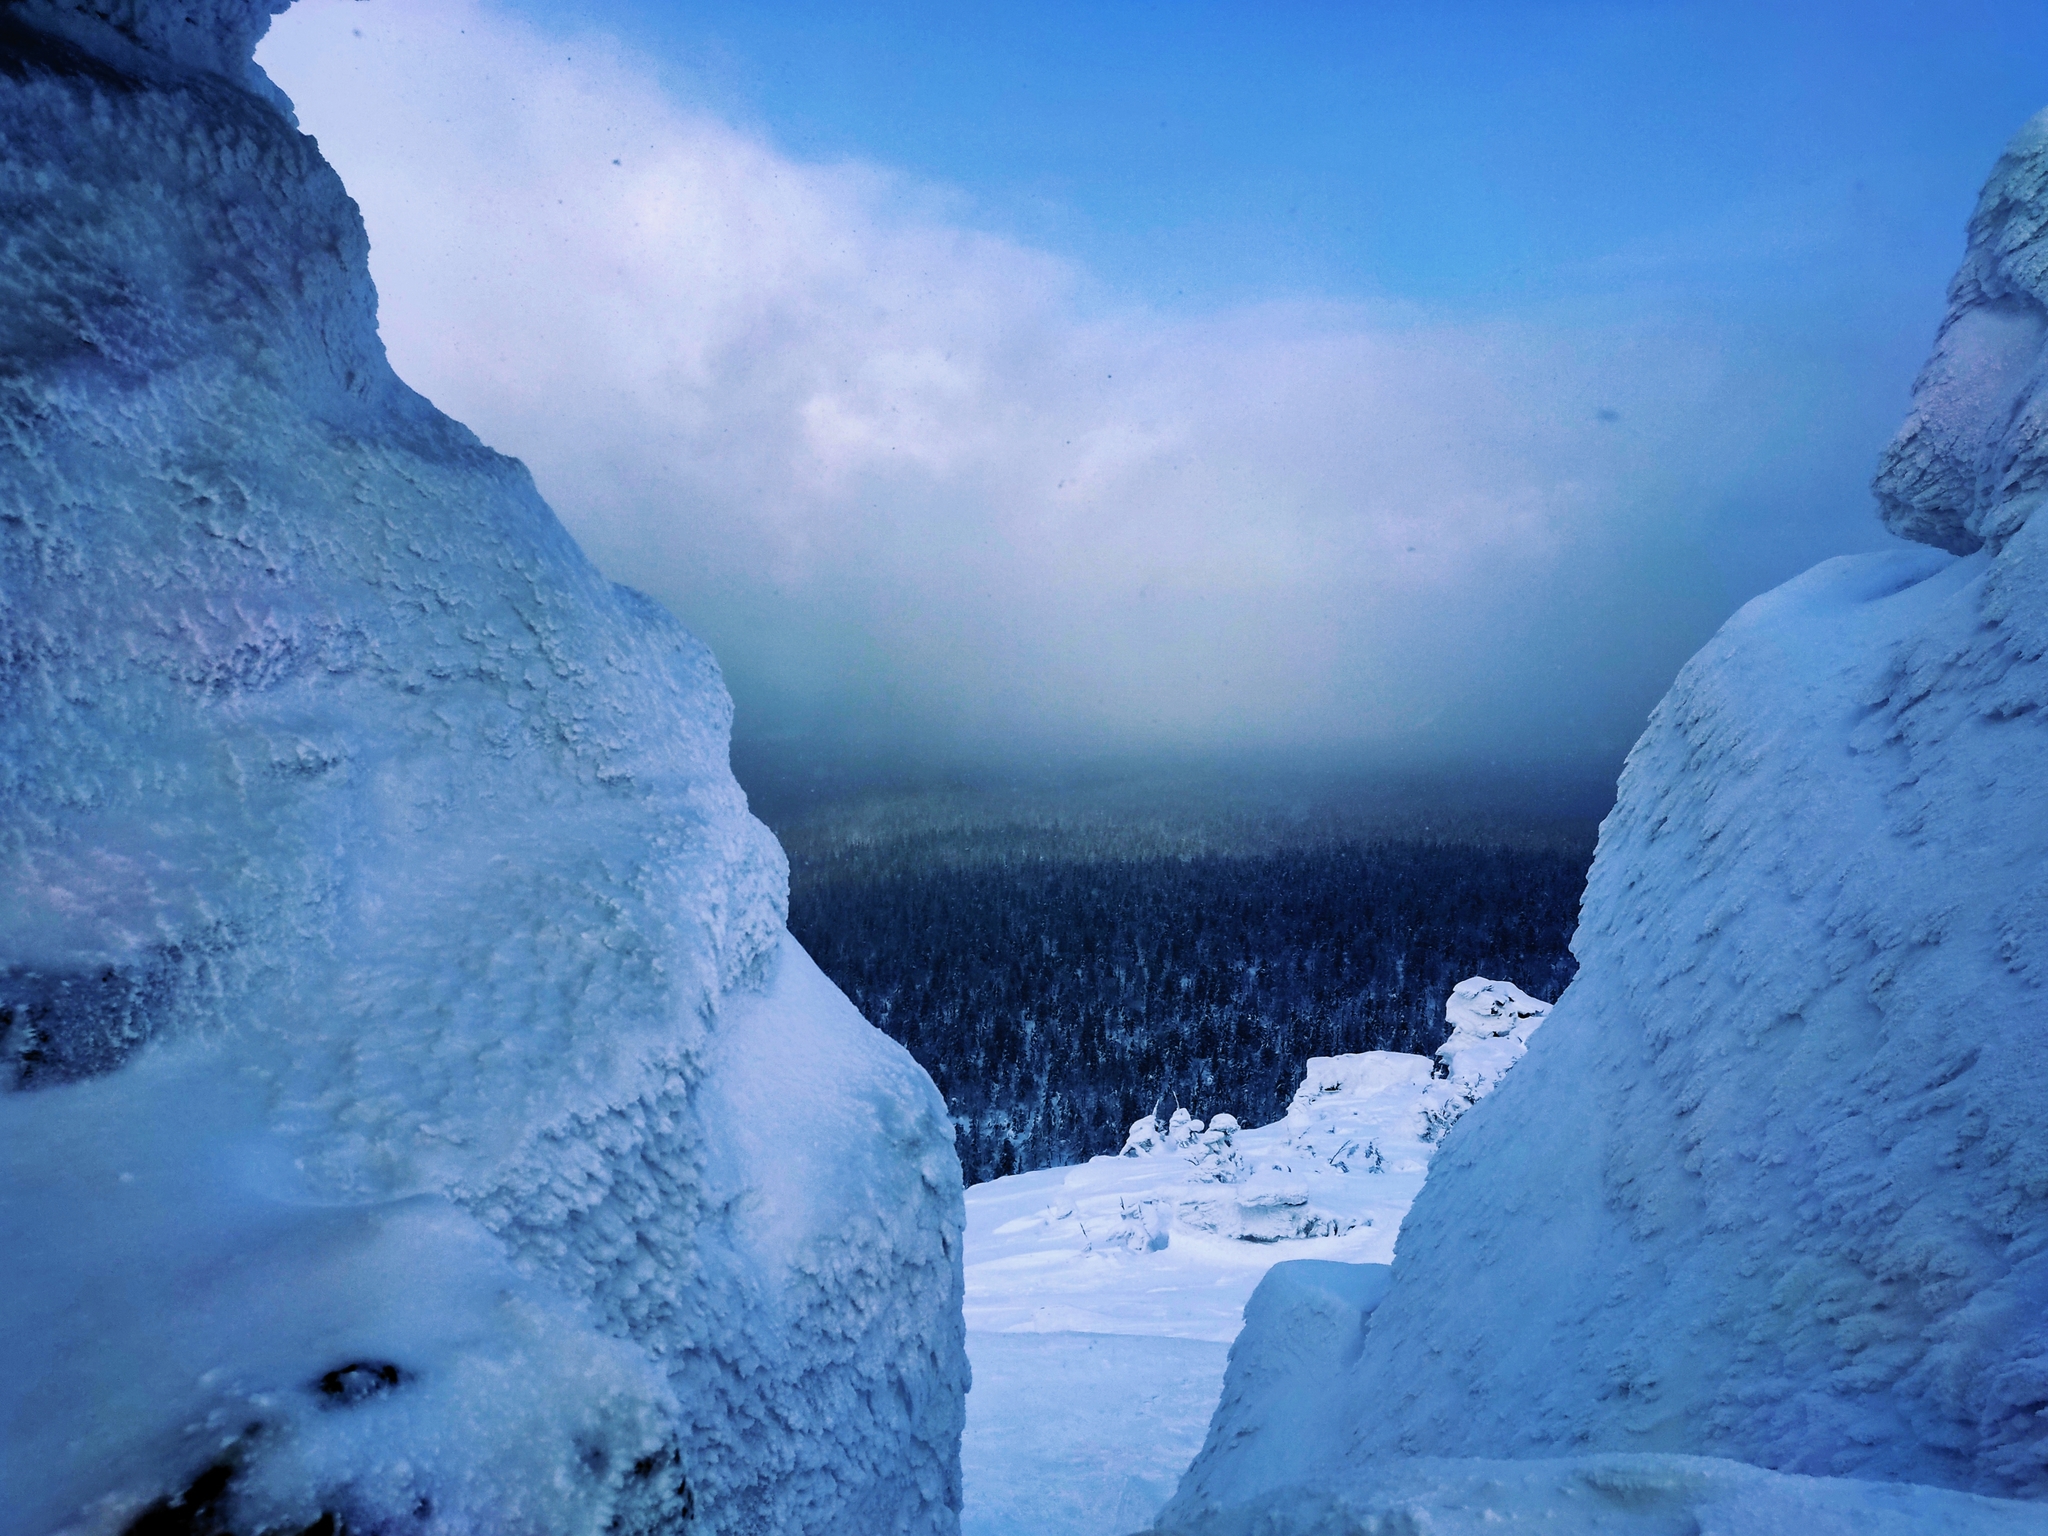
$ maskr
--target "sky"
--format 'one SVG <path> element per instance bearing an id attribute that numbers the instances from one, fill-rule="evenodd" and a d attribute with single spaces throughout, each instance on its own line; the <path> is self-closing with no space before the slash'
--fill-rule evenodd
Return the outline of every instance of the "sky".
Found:
<path id="1" fill-rule="evenodd" d="M 1884 546 L 1867 485 L 1931 341 L 1976 192 L 2006 139 L 2048 100 L 2048 8 L 2032 4 L 1485 4 L 699 5 L 687 0 L 299 0 L 258 52 L 363 208 L 386 345 L 403 378 L 519 459 L 602 570 L 661 599 L 715 649 L 735 698 L 737 748 L 781 762 L 883 760 L 1007 768 L 1150 756 L 1611 775 L 1678 667 L 1740 603 L 1826 557 Z"/>

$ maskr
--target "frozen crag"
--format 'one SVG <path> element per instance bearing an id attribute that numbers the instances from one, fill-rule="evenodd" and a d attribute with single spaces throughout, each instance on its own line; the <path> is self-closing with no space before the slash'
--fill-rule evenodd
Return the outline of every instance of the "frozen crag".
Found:
<path id="1" fill-rule="evenodd" d="M 0 1286 L 0 1530 L 10 1536 L 135 1531 L 480 1533 L 950 1531 L 959 1499 L 961 1190 L 943 1103 L 911 1059 L 864 1024 L 783 930 L 787 866 L 728 772 L 729 701 L 710 655 L 650 601 L 604 581 L 561 529 L 524 474 L 394 378 L 381 351 L 358 211 L 248 57 L 276 5 L 257 0 L 79 0 L 0 6 Z"/>
<path id="2" fill-rule="evenodd" d="M 1950 286 L 1948 307 L 1932 355 L 1915 384 L 1912 411 L 1882 460 L 1875 486 L 1881 517 L 1894 533 L 1962 555 L 1987 547 L 1995 554 L 2021 530 L 2048 490 L 2048 243 L 2048 111 L 2034 118 L 2010 144 L 1978 201 L 1963 263 Z"/>
<path id="3" fill-rule="evenodd" d="M 1437 1073 L 1447 1084 L 1449 1102 L 1469 1107 L 1497 1087 L 1508 1071 L 1526 1052 L 1531 1036 L 1552 1007 L 1508 984 L 1474 977 L 1458 985 L 1446 1001 L 1446 1017 L 1452 1032 L 1436 1053 Z"/>
<path id="4" fill-rule="evenodd" d="M 2048 932 L 2048 518 L 2031 516 L 2048 474 L 2041 457 L 2048 258 L 2048 116 L 2017 138 L 1983 196 L 1936 354 L 1877 482 L 1887 520 L 1939 548 L 1832 560 L 1745 607 L 1683 671 L 1630 757 L 1599 845 L 1574 946 L 1582 967 L 1520 1068 L 1449 1136 L 1405 1225 L 1385 1300 L 1295 1376 L 1325 1411 L 1263 1433 L 1256 1404 L 1217 1426 L 1161 1523 L 1171 1531 L 1236 1531 L 1263 1509 L 1271 1532 L 1352 1529 L 1314 1511 L 1412 1504 L 1448 1530 L 1494 1480 L 1522 1487 L 1564 1529 L 1599 1502 L 1580 1487 L 1590 1467 L 1680 1490 L 1642 1503 L 1713 1530 L 1885 1528 L 1992 1530 L 2047 1525 L 2048 1497 L 2048 1097 L 2040 1086 Z M 1744 1522 L 1712 1511 L 1737 1496 L 1760 1502 Z M 1404 1458 L 1508 1458 L 1510 1466 Z"/>

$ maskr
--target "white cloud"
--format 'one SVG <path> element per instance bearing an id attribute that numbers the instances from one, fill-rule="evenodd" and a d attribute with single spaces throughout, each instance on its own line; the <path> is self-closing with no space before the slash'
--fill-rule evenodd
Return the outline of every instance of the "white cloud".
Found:
<path id="1" fill-rule="evenodd" d="M 1191 318 L 1115 301 L 1059 257 L 975 230 L 961 198 L 866 164 L 807 164 L 665 93 L 647 65 L 604 38 L 544 35 L 477 0 L 301 0 L 259 52 L 366 211 L 386 342 L 399 373 L 492 444 L 525 460 L 563 519 L 610 575 L 657 594 L 715 646 L 755 734 L 815 731 L 973 746 L 1483 745 L 1490 731 L 1542 731 L 1546 720 L 1625 735 L 1700 627 L 1633 645 L 1652 654 L 1587 704 L 1598 627 L 1666 614 L 1682 587 L 1685 491 L 1742 433 L 1698 427 L 1721 381 L 1710 347 L 1624 327 L 1449 324 L 1395 308 L 1291 300 Z"/>

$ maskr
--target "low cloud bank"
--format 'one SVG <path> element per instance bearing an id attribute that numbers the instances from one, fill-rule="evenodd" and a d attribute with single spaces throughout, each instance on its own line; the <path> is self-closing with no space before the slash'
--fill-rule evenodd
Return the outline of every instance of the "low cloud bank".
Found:
<path id="1" fill-rule="evenodd" d="M 963 198 L 862 163 L 806 164 L 666 91 L 649 64 L 606 38 L 544 34 L 476 0 L 300 0 L 259 53 L 365 209 L 388 349 L 402 377 L 533 470 L 543 491 L 606 572 L 663 600 L 716 649 L 738 701 L 742 743 L 948 755 L 1308 749 L 1380 760 L 1618 757 L 1675 667 L 1730 606 L 1714 548 L 1772 429 L 1714 329 L 1607 313 L 1461 323 L 1402 306 L 1299 298 L 1199 315 L 1163 313 L 1104 292 L 1070 262 L 978 230 Z"/>

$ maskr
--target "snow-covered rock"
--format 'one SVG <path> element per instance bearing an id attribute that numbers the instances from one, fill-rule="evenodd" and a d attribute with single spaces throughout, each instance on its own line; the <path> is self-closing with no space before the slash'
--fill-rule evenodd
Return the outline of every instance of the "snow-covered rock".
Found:
<path id="1" fill-rule="evenodd" d="M 1066 1175 L 1077 1223 L 1089 1209 L 1106 1211 L 1112 1198 L 1124 1219 L 1117 1240 L 1147 1252 L 1166 1248 L 1176 1227 L 1258 1243 L 1341 1235 L 1384 1215 L 1385 1191 L 1354 1184 L 1355 1173 L 1420 1175 L 1443 1132 L 1505 1076 L 1550 1008 L 1512 985 L 1476 977 L 1459 984 L 1445 1005 L 1451 1034 L 1432 1059 L 1408 1053 L 1378 1051 L 1310 1059 L 1283 1121 L 1246 1133 L 1231 1114 L 1217 1113 L 1206 1125 L 1179 1106 L 1165 1120 L 1150 1114 L 1133 1123 L 1119 1158 L 1162 1160 L 1133 1171 L 1100 1157 Z"/>
<path id="2" fill-rule="evenodd" d="M 1507 983 L 1474 978 L 1458 985 L 1446 1003 L 1446 1015 L 1453 1033 L 1435 1053 L 1443 1076 L 1470 1106 L 1498 1085 L 1510 1067 L 1526 1052 L 1530 1037 L 1550 1011 L 1550 1006 Z"/>
<path id="3" fill-rule="evenodd" d="M 1549 1007 L 1508 985 L 1473 977 L 1446 1002 L 1453 1033 L 1436 1058 L 1384 1051 L 1311 1059 L 1285 1118 L 1247 1130 L 1230 1114 L 1141 1116 L 1119 1155 L 990 1181 L 967 1191 L 966 1315 L 975 1374 L 964 1451 L 967 1486 L 963 1529 L 973 1536 L 1018 1536 L 1052 1529 L 1081 1536 L 1122 1536 L 1157 1513 L 1196 1448 L 1224 1382 L 1224 1347 L 1239 1339 L 1231 1359 L 1261 1360 L 1264 1339 L 1287 1340 L 1281 1356 L 1254 1367 L 1259 1383 L 1236 1394 L 1243 1405 L 1267 1401 L 1266 1384 L 1320 1349 L 1310 1309 L 1275 1302 L 1274 1276 L 1312 1274 L 1358 1304 L 1358 1276 L 1384 1275 L 1402 1219 L 1425 1178 L 1440 1130 L 1498 1083 L 1520 1048 L 1497 1050 L 1488 1071 L 1452 1072 L 1480 1044 L 1526 1036 Z M 1233 1422 L 1257 1415 L 1246 1405 Z"/>
<path id="4" fill-rule="evenodd" d="M 357 209 L 248 56 L 277 4 L 256 0 L 33 0 L 0 8 L 0 1184 L 0 1527 L 11 1533 L 118 1531 L 162 1500 L 205 1507 L 205 1530 L 303 1530 L 330 1513 L 354 1531 L 529 1532 L 951 1530 L 965 1371 L 960 1315 L 961 1191 L 944 1104 L 908 1056 L 864 1024 L 783 930 L 787 866 L 728 771 L 729 701 L 711 656 L 651 601 L 604 581 L 558 525 L 525 474 L 397 381 L 382 355 Z"/>
<path id="5" fill-rule="evenodd" d="M 1950 287 L 1948 308 L 1929 361 L 1916 381 L 1909 418 L 1883 456 L 1875 486 L 1881 516 L 1892 532 L 1963 555 L 1987 546 L 1995 555 L 2025 524 L 2048 493 L 2048 240 L 2048 110 L 2028 123 L 2009 145 L 1978 200 L 1964 260 Z"/>
<path id="6" fill-rule="evenodd" d="M 1551 1487 L 1538 1503 L 1564 1523 L 1587 1466 L 1690 1486 L 1613 1528 L 1822 1529 L 2001 1529 L 2048 1523 L 2048 1504 L 1997 1506 L 1859 1480 L 2048 1499 L 2048 1103 L 2039 1085 L 2048 939 L 2048 519 L 2031 517 L 2048 383 L 2039 354 L 2048 251 L 2048 116 L 2023 131 L 1986 189 L 1940 345 L 1878 484 L 1892 526 L 1943 547 L 1832 560 L 1745 607 L 1683 671 L 1630 757 L 1592 869 L 1575 947 L 1582 968 L 1516 1072 L 1449 1136 L 1404 1227 L 1390 1290 L 1369 1319 L 1355 1364 L 1317 1369 L 1330 1408 L 1276 1461 L 1251 1437 L 1210 1441 L 1161 1523 L 1172 1531 L 1246 1530 L 1256 1508 L 1273 1531 L 1339 1529 L 1307 1510 L 1410 1502 L 1440 1529 L 1475 1523 L 1486 1485 Z M 1398 1458 L 1584 1458 L 1446 1468 Z M 1748 1526 L 1714 1501 L 1754 1498 Z M 1321 1491 L 1282 1493 L 1311 1464 Z M 1730 1462 L 1837 1481 L 1777 1479 Z"/>

